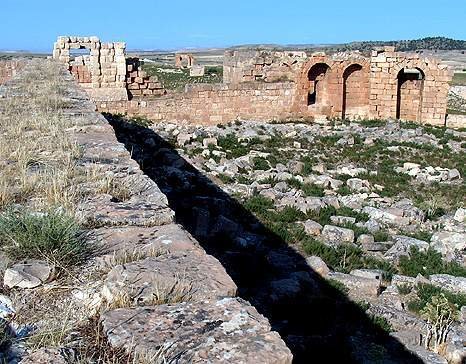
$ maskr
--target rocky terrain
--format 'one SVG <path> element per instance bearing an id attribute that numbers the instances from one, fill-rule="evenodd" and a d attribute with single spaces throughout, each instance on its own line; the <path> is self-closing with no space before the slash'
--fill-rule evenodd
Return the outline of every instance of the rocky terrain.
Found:
<path id="1" fill-rule="evenodd" d="M 322 124 L 276 124 L 248 121 L 210 127 L 201 127 L 163 123 L 153 125 L 146 120 L 96 114 L 94 106 L 62 66 L 47 60 L 32 60 L 15 78 L 0 88 L 0 244 L 1 248 L 0 343 L 2 360 L 11 363 L 277 363 L 306 362 L 460 363 L 465 359 L 466 255 L 465 132 L 389 121 L 329 122 Z"/>
<path id="2" fill-rule="evenodd" d="M 0 228 L 2 284 L 0 298 L 1 336 L 1 361 L 11 363 L 97 363 L 236 362 L 291 363 L 292 354 L 264 316 L 249 303 L 237 296 L 237 286 L 216 258 L 207 254 L 197 241 L 175 220 L 174 211 L 168 207 L 167 198 L 130 157 L 130 153 L 116 139 L 113 129 L 102 116 L 94 112 L 95 108 L 62 65 L 49 61 L 33 61 L 26 65 L 23 72 L 2 87 L 0 102 L 1 116 L 2 159 Z"/>
<path id="3" fill-rule="evenodd" d="M 182 126 L 168 123 L 149 126 L 143 119 L 130 120 L 107 115 L 117 133 L 148 176 L 157 182 L 182 225 L 195 236 L 208 252 L 218 258 L 238 285 L 238 293 L 261 311 L 282 336 L 297 360 L 304 360 L 312 352 L 316 357 L 336 359 L 349 356 L 357 361 L 399 361 L 402 350 L 392 350 L 387 338 L 395 338 L 425 362 L 461 362 L 464 358 L 466 278 L 465 171 L 466 132 L 421 126 L 393 121 L 329 122 L 321 125 L 259 123 L 250 121 L 212 127 Z M 431 319 L 427 312 L 438 297 L 444 298 L 454 318 L 448 325 L 448 335 L 436 344 L 430 339 Z M 327 291 L 335 287 L 342 293 L 335 296 Z M 330 349 L 337 344 L 343 349 L 339 354 Z"/>

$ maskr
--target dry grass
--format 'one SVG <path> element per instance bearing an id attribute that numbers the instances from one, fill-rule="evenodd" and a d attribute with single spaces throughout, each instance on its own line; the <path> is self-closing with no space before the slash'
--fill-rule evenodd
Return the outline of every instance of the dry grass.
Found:
<path id="1" fill-rule="evenodd" d="M 107 304 L 107 309 L 109 310 L 121 308 L 128 308 L 142 305 L 145 306 L 149 306 L 165 304 L 171 304 L 189 301 L 192 299 L 193 291 L 193 287 L 192 282 L 189 281 L 184 274 L 179 274 L 173 283 L 158 283 L 155 288 L 155 291 L 150 299 L 143 301 L 138 301 L 138 292 L 134 291 L 126 292 L 128 291 L 119 291 L 112 301 Z"/>
<path id="2" fill-rule="evenodd" d="M 143 352 L 132 350 L 128 353 L 125 349 L 112 347 L 104 334 L 102 326 L 97 317 L 92 317 L 84 324 L 77 328 L 77 332 L 82 339 L 77 347 L 75 348 L 78 356 L 77 364 L 93 363 L 110 364 L 164 364 L 168 362 L 166 359 L 166 350 L 163 346 L 150 352 Z"/>
<path id="3" fill-rule="evenodd" d="M 83 197 L 77 186 L 76 180 L 87 178 L 87 172 L 76 163 L 83 153 L 68 129 L 80 123 L 80 119 L 71 120 L 63 112 L 69 105 L 64 88 L 65 81 L 53 61 L 42 61 L 25 68 L 23 76 L 19 79 L 6 98 L 0 100 L 0 165 L 2 172 L 0 176 L 0 210 L 6 206 L 15 203 L 25 204 L 34 209 L 41 210 L 60 206 L 73 213 L 77 204 Z"/>
<path id="4" fill-rule="evenodd" d="M 109 267 L 112 268 L 118 265 L 122 265 L 127 264 L 145 259 L 151 257 L 157 257 L 167 253 L 164 249 L 152 247 L 152 248 L 144 250 L 143 249 L 125 250 L 122 252 L 114 252 L 112 257 L 109 263 Z"/>

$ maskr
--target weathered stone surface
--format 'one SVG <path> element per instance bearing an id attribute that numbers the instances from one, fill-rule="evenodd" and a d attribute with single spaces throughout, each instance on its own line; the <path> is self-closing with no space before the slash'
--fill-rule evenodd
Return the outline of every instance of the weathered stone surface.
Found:
<path id="1" fill-rule="evenodd" d="M 399 257 L 405 255 L 409 255 L 409 253 L 412 248 L 416 248 L 420 251 L 426 251 L 429 247 L 429 243 L 421 240 L 405 236 L 400 235 L 396 235 L 391 238 L 395 241 L 395 244 L 385 253 L 384 257 L 392 261 L 398 261 Z"/>
<path id="2" fill-rule="evenodd" d="M 31 260 L 23 263 L 16 264 L 9 268 L 5 271 L 3 283 L 6 286 L 10 288 L 14 287 L 23 288 L 35 288 L 49 281 L 53 275 L 54 268 L 44 261 Z"/>
<path id="3" fill-rule="evenodd" d="M 322 226 L 322 225 L 312 220 L 307 220 L 302 223 L 304 227 L 305 232 L 310 235 L 315 236 L 316 236 L 320 235 L 323 227 Z"/>
<path id="4" fill-rule="evenodd" d="M 454 218 L 456 221 L 461 222 L 466 222 L 466 208 L 458 208 L 455 213 Z"/>
<path id="5" fill-rule="evenodd" d="M 89 225 L 97 227 L 108 226 L 120 226 L 124 225 L 133 226 L 157 226 L 174 222 L 174 214 L 172 210 L 165 205 L 161 205 L 157 203 L 146 202 L 139 199 L 122 202 L 112 202 L 112 196 L 108 195 L 101 195 L 87 202 L 83 208 L 84 217 Z"/>
<path id="6" fill-rule="evenodd" d="M 429 276 L 430 282 L 434 285 L 453 292 L 462 294 L 466 294 L 466 277 L 459 277 L 453 276 L 446 274 L 435 274 Z"/>
<path id="7" fill-rule="evenodd" d="M 349 290 L 350 295 L 357 297 L 364 296 L 370 296 L 375 297 L 379 295 L 380 289 L 380 280 L 363 277 L 356 276 L 337 272 L 332 272 L 328 274 L 328 278 L 336 280 L 344 284 Z"/>
<path id="8" fill-rule="evenodd" d="M 195 251 L 200 252 L 202 249 L 197 241 L 185 230 L 180 225 L 174 224 L 170 224 L 154 227 L 109 227 L 96 229 L 93 233 L 95 239 L 99 244 L 99 256 L 95 259 L 102 265 L 109 265 L 119 258 L 137 253 L 143 256 L 155 252 L 171 252 L 184 251 L 182 252 Z"/>
<path id="9" fill-rule="evenodd" d="M 291 352 L 285 345 L 277 333 L 271 331 L 268 321 L 246 302 L 238 298 L 225 298 L 217 301 L 191 302 L 187 303 L 130 309 L 120 309 L 107 312 L 102 315 L 102 324 L 109 341 L 113 347 L 123 347 L 128 351 L 134 349 L 135 353 L 153 352 L 164 347 L 165 360 L 169 361 L 175 358 L 178 363 L 222 363 L 226 362 L 239 363 L 289 364 L 292 360 Z"/>
<path id="10" fill-rule="evenodd" d="M 122 294 L 129 296 L 133 303 L 150 305 L 157 297 L 175 295 L 181 296 L 180 300 L 200 300 L 228 296 L 235 296 L 237 288 L 220 263 L 213 257 L 204 253 L 194 252 L 176 252 L 148 258 L 134 262 L 117 266 L 112 269 L 105 280 L 102 293 L 106 300 L 111 303 L 117 300 Z"/>
<path id="11" fill-rule="evenodd" d="M 309 266 L 317 273 L 322 276 L 327 276 L 330 271 L 330 270 L 327 265 L 320 257 L 316 256 L 311 256 L 306 258 L 306 261 Z"/>
<path id="12" fill-rule="evenodd" d="M 436 250 L 446 257 L 449 261 L 450 260 L 454 259 L 458 253 L 458 252 L 466 250 L 466 232 L 440 231 L 433 234 L 431 240 L 431 244 L 432 248 Z"/>
<path id="13" fill-rule="evenodd" d="M 325 225 L 322 231 L 322 238 L 328 241 L 326 242 L 339 244 L 344 243 L 352 243 L 354 240 L 354 234 L 353 230 L 336 226 L 330 225 Z"/>

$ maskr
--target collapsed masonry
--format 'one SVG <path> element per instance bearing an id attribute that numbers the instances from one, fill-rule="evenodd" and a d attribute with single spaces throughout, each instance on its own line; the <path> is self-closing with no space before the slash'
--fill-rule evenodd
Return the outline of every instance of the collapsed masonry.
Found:
<path id="1" fill-rule="evenodd" d="M 125 51 L 127 45 L 123 42 L 102 43 L 96 36 L 89 37 L 61 36 L 54 45 L 53 58 L 67 64 L 71 73 L 94 101 L 125 101 L 130 97 L 145 96 L 149 97 L 161 95 L 165 92 L 162 86 L 155 77 L 148 77 L 144 71 L 140 70 L 140 64 L 137 58 L 126 58 Z M 73 55 L 73 50 L 77 51 L 79 55 Z M 82 50 L 87 50 L 87 54 L 83 54 Z"/>
<path id="2" fill-rule="evenodd" d="M 167 94 L 158 80 L 145 74 L 137 59 L 125 60 L 125 43 L 101 43 L 97 37 L 59 37 L 54 50 L 54 58 L 69 64 L 70 69 L 80 83 L 85 86 L 100 111 L 147 117 L 155 121 L 162 120 L 206 124 L 224 123 L 241 119 L 270 120 L 309 120 L 339 118 L 350 119 L 382 119 L 393 118 L 425 124 L 446 125 L 447 97 L 452 73 L 447 67 L 434 59 L 424 58 L 417 54 L 396 53 L 394 47 L 386 47 L 373 51 L 369 58 L 357 52 L 328 55 L 316 52 L 310 56 L 303 52 L 227 51 L 224 58 L 224 79 L 222 84 L 188 84 L 183 92 Z M 90 56 L 70 59 L 70 49 L 90 49 Z M 182 57 L 176 57 L 177 65 L 181 65 Z M 192 64 L 192 58 L 187 57 L 187 62 Z"/>

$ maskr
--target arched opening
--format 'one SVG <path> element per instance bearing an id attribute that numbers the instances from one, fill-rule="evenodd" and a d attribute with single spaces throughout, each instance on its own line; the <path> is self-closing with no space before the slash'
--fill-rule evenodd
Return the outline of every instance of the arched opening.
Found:
<path id="1" fill-rule="evenodd" d="M 417 68 L 402 68 L 397 75 L 397 95 L 396 118 L 398 119 L 419 122 L 421 121 L 421 116 L 422 100 L 425 75 L 421 69 Z"/>
<path id="2" fill-rule="evenodd" d="M 313 65 L 308 72 L 309 88 L 307 102 L 308 105 L 325 105 L 328 98 L 327 91 L 327 78 L 328 72 L 330 68 L 327 64 L 323 63 L 318 63 Z"/>
<path id="3" fill-rule="evenodd" d="M 369 73 L 364 71 L 362 66 L 358 64 L 353 64 L 346 68 L 343 74 L 343 90 L 342 94 L 343 98 L 342 103 L 342 119 L 364 115 L 369 103 Z"/>

